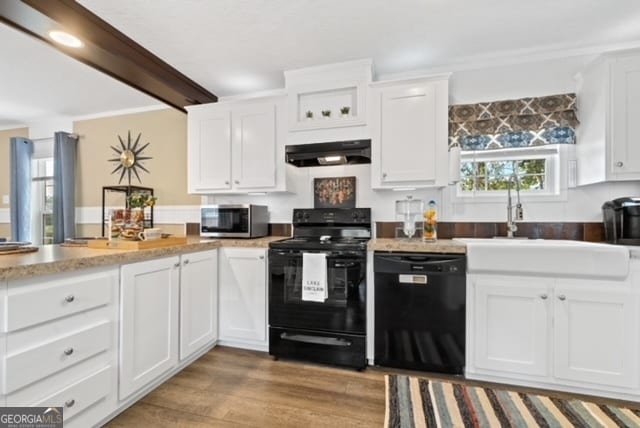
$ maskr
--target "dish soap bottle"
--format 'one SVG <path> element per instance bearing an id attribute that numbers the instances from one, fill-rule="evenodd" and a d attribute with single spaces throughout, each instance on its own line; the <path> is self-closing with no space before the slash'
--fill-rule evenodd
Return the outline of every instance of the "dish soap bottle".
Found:
<path id="1" fill-rule="evenodd" d="M 437 217 L 436 202 L 432 199 L 428 204 L 428 209 L 424 213 L 424 241 L 431 242 L 435 242 L 437 238 Z"/>

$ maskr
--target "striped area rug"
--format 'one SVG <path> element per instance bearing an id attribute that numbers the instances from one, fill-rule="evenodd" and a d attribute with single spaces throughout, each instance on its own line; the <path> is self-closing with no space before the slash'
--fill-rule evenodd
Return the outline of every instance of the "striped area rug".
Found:
<path id="1" fill-rule="evenodd" d="M 640 427 L 640 402 L 637 409 L 631 409 L 592 403 L 574 399 L 568 400 L 502 390 L 471 386 L 398 375 L 386 375 L 386 395 L 385 428 L 458 427 L 625 427 Z"/>

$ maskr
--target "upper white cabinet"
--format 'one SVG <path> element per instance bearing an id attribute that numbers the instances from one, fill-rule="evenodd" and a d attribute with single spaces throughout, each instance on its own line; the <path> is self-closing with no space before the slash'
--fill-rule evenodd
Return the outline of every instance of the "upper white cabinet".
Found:
<path id="1" fill-rule="evenodd" d="M 368 59 L 285 71 L 285 77 L 288 100 L 287 105 L 290 131 L 299 131 L 360 126 L 365 125 L 367 121 L 367 93 L 368 85 L 372 79 L 372 61 Z M 342 139 L 341 135 L 335 139 Z"/>
<path id="2" fill-rule="evenodd" d="M 372 188 L 387 188 L 409 186 L 446 186 L 448 179 L 448 75 L 430 78 L 378 83 L 372 85 L 371 93 L 372 99 L 372 167 Z"/>
<path id="3" fill-rule="evenodd" d="M 243 193 L 251 191 L 286 191 L 286 166 L 284 160 L 285 121 L 284 114 L 285 97 L 272 97 L 262 99 L 225 102 L 188 107 L 188 164 L 189 192 L 206 194 L 221 193 Z"/>
<path id="4" fill-rule="evenodd" d="M 217 339 L 217 304 L 218 300 L 217 261 L 217 250 L 213 250 L 181 255 L 180 286 L 180 361 L 192 355 L 206 345 Z"/>
<path id="5" fill-rule="evenodd" d="M 220 248 L 219 280 L 220 312 L 220 330 L 219 339 L 228 345 L 238 344 L 252 348 L 266 350 L 267 342 L 267 271 L 266 250 L 258 248 L 227 248 Z"/>
<path id="6" fill-rule="evenodd" d="M 121 285 L 120 366 L 119 399 L 123 400 L 178 364 L 178 323 L 179 301 L 179 278 L 180 262 L 179 257 L 175 256 L 125 265 L 121 269 Z"/>
<path id="7" fill-rule="evenodd" d="M 636 143 L 640 138 L 640 69 L 640 52 L 635 51 L 604 55 L 587 67 L 578 78 L 578 111 L 580 122 L 577 132 L 578 184 L 582 185 L 604 181 L 627 180 L 640 180 L 640 145 Z"/>

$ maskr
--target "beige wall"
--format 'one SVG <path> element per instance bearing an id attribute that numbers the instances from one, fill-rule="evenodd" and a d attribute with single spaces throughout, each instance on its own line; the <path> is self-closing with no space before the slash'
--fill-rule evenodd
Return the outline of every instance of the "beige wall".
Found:
<path id="1" fill-rule="evenodd" d="M 131 184 L 154 188 L 155 194 L 158 198 L 157 205 L 200 205 L 200 197 L 187 194 L 187 115 L 173 109 L 163 109 L 154 111 L 88 120 L 74 122 L 74 132 L 79 134 L 77 172 L 78 172 L 76 206 L 101 206 L 102 186 L 118 185 L 119 173 L 110 174 L 117 164 L 107 160 L 118 156 L 109 146 L 119 147 L 118 135 L 126 142 L 127 134 L 130 129 L 133 141 L 141 133 L 141 144 L 151 143 L 141 155 L 153 157 L 141 163 L 150 173 L 139 170 L 142 184 L 133 176 Z M 127 182 L 126 176 L 121 184 L 126 186 Z"/>

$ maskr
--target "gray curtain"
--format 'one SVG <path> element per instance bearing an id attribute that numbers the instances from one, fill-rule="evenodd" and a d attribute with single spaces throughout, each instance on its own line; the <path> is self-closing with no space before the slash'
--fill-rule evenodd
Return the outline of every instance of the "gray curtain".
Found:
<path id="1" fill-rule="evenodd" d="M 71 134 L 64 132 L 56 132 L 54 135 L 54 175 L 53 216 L 53 243 L 62 243 L 67 238 L 75 238 L 75 184 L 77 149 L 77 137 Z"/>
<path id="2" fill-rule="evenodd" d="M 31 241 L 31 193 L 32 179 L 31 164 L 34 147 L 33 142 L 28 139 L 20 137 L 14 137 L 10 139 L 10 206 L 11 236 L 14 241 Z"/>

